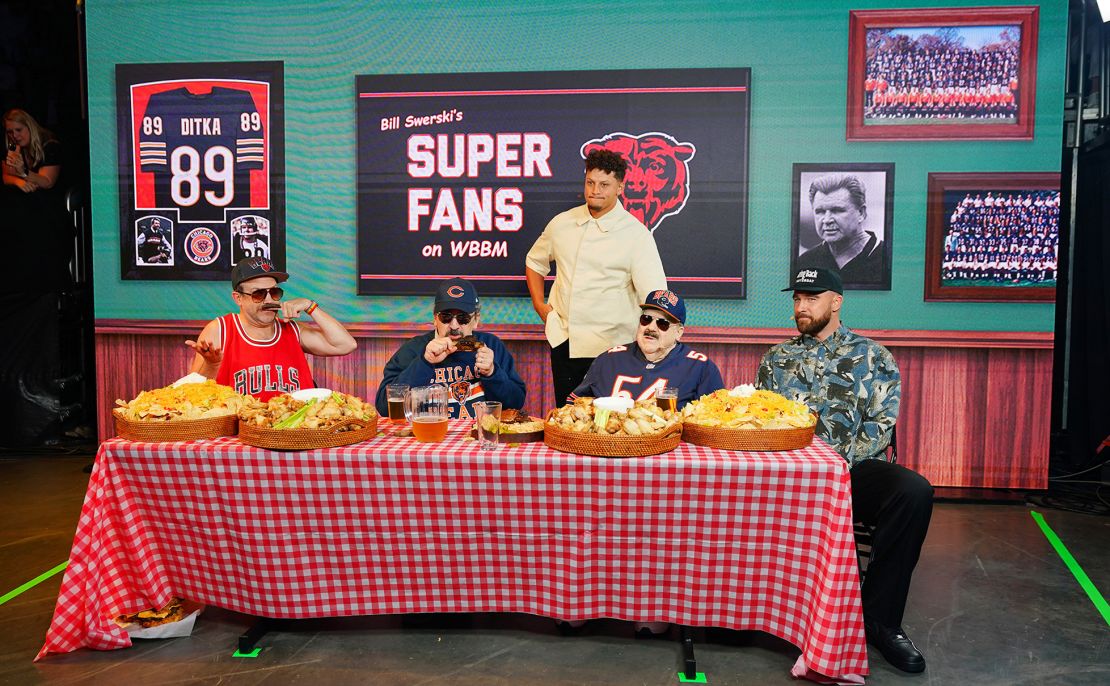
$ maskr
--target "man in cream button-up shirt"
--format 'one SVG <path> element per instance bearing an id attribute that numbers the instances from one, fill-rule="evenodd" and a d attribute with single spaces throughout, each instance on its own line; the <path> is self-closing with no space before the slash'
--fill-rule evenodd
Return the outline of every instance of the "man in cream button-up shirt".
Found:
<path id="1" fill-rule="evenodd" d="M 606 150 L 595 150 L 586 157 L 585 204 L 562 213 L 551 220 L 526 256 L 526 278 L 534 308 L 545 323 L 546 337 L 552 347 L 551 358 L 556 403 L 560 404 L 578 386 L 595 357 L 615 345 L 626 343 L 634 337 L 639 306 L 652 291 L 667 288 L 666 278 L 653 237 L 643 224 L 625 210 L 619 202 L 627 165 L 619 154 Z M 556 276 L 548 302 L 544 301 L 544 278 L 551 270 L 552 261 L 556 266 Z"/>

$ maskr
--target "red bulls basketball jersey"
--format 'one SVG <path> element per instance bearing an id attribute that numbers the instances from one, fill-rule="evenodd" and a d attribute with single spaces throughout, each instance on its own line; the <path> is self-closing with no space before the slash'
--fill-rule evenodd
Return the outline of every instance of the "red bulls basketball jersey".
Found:
<path id="1" fill-rule="evenodd" d="M 264 401 L 275 395 L 314 387 L 309 366 L 301 348 L 299 328 L 295 322 L 276 321 L 275 335 L 266 341 L 249 338 L 236 313 L 230 313 L 219 318 L 221 344 L 223 356 L 216 378 L 217 383 L 233 387 L 239 394 L 250 395 Z"/>

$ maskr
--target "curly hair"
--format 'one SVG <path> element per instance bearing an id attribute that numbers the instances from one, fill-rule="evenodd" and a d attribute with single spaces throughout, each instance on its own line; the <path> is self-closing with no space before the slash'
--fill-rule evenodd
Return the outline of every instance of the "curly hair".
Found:
<path id="1" fill-rule="evenodd" d="M 3 116 L 4 123 L 11 121 L 21 124 L 28 129 L 30 136 L 30 142 L 26 151 L 32 168 L 42 164 L 45 156 L 44 147 L 46 143 L 56 140 L 51 132 L 43 127 L 26 111 L 17 108 L 8 110 Z"/>
<path id="2" fill-rule="evenodd" d="M 595 149 L 588 154 L 585 160 L 585 168 L 586 172 L 597 169 L 607 173 L 612 173 L 618 181 L 623 181 L 627 170 L 627 163 L 621 155 L 613 151 L 604 149 Z"/>

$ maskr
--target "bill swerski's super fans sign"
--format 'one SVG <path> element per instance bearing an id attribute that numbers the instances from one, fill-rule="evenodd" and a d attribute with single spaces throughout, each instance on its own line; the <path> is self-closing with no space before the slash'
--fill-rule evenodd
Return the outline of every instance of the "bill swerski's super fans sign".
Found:
<path id="1" fill-rule="evenodd" d="M 653 233 L 671 286 L 685 297 L 744 297 L 745 289 L 750 81 L 749 69 L 663 70 L 358 76 L 358 257 L 360 294 L 429 294 L 441 278 L 460 275 L 477 282 L 483 295 L 526 295 L 525 256 L 552 216 L 583 203 L 584 158 L 594 148 L 614 149 L 630 163 L 621 203 Z"/>
<path id="2" fill-rule="evenodd" d="M 246 257 L 267 256 L 283 269 L 285 256 L 283 99 L 283 66 L 281 62 L 116 65 L 119 136 L 121 277 L 125 279 L 192 280 L 226 280 L 232 264 Z"/>

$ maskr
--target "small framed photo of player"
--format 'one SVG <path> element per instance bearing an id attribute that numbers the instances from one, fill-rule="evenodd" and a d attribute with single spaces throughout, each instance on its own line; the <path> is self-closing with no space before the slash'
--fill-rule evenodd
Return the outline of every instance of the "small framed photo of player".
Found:
<path id="1" fill-rule="evenodd" d="M 928 179 L 925 301 L 1031 302 L 1055 300 L 1059 245 L 1060 177 L 1058 172 L 1040 173 L 930 173 Z"/>
<path id="2" fill-rule="evenodd" d="M 847 99 L 847 140 L 1033 139 L 1039 9 L 1034 6 L 896 10 L 855 10 L 850 12 Z"/>
<path id="3" fill-rule="evenodd" d="M 244 215 L 232 219 L 231 224 L 233 251 L 232 262 L 236 263 L 244 258 L 257 257 L 270 258 L 270 225 L 268 220 L 264 217 L 256 215 Z"/>
<path id="4" fill-rule="evenodd" d="M 148 215 L 139 218 L 135 223 L 135 248 L 134 265 L 141 267 L 174 267 L 174 228 L 172 220 L 168 217 L 153 215 Z"/>
<path id="5" fill-rule="evenodd" d="M 819 267 L 839 270 L 845 289 L 864 290 L 890 290 L 892 262 L 894 163 L 796 163 L 793 167 L 793 210 L 791 252 L 791 273 L 806 267 Z"/>

